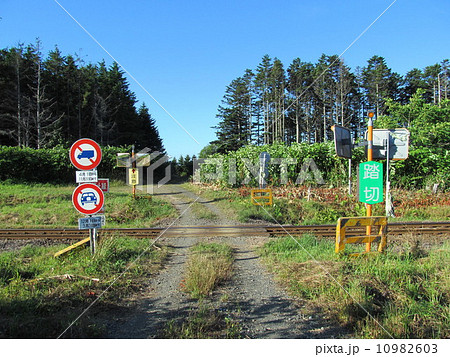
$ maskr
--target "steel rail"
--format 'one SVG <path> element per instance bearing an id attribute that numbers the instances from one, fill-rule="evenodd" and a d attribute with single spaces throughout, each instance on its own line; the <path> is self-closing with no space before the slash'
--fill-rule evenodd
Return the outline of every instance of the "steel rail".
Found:
<path id="1" fill-rule="evenodd" d="M 163 228 L 159 227 L 149 228 L 108 228 L 99 230 L 99 235 L 123 235 L 138 238 L 155 238 L 161 235 L 168 238 L 175 237 L 203 237 L 226 236 L 230 237 L 245 236 L 281 236 L 289 234 L 297 236 L 309 233 L 322 237 L 335 237 L 336 233 L 336 226 L 331 224 L 325 225 L 311 225 L 299 226 L 287 225 L 283 226 L 269 225 L 246 225 L 224 226 L 192 226 Z M 82 239 L 88 234 L 86 230 L 80 230 L 73 228 L 64 228 L 60 229 L 0 229 L 0 239 L 19 239 L 23 240 L 44 239 L 61 240 Z M 418 234 L 437 235 L 450 234 L 450 222 L 393 222 L 388 224 L 388 232 L 390 236 L 398 236 L 408 234 Z M 359 234 L 364 234 L 364 227 L 352 227 L 352 233 Z"/>

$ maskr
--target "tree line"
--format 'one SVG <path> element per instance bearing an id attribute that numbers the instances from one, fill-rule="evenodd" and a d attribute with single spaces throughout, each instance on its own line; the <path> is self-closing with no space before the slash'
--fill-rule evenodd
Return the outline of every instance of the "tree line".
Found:
<path id="1" fill-rule="evenodd" d="M 359 137 L 365 129 L 365 120 L 368 110 L 374 111 L 378 118 L 389 114 L 388 100 L 404 105 L 408 103 L 415 93 L 420 90 L 425 102 L 439 107 L 448 97 L 450 74 L 450 62 L 446 59 L 440 63 L 428 66 L 423 69 L 414 68 L 402 76 L 390 69 L 383 57 L 376 55 L 369 59 L 366 66 L 357 68 L 353 72 L 337 54 L 331 56 L 323 54 L 316 63 L 305 62 L 298 58 L 294 59 L 287 69 L 278 58 L 271 59 L 268 55 L 264 56 L 255 70 L 247 69 L 243 75 L 233 80 L 227 87 L 217 115 L 219 122 L 215 127 L 217 139 L 212 142 L 208 150 L 222 152 L 231 151 L 246 145 L 263 145 L 279 142 L 288 144 L 305 142 L 310 143 L 324 142 L 333 139 L 331 125 L 338 124 L 348 127 L 354 132 L 355 138 Z"/>
<path id="2" fill-rule="evenodd" d="M 78 55 L 63 55 L 57 46 L 44 57 L 41 43 L 38 39 L 36 43 L 27 45 L 22 44 L 0 50 L 0 145 L 26 147 L 39 149 L 62 145 L 67 147 L 79 138 L 88 137 L 93 139 L 103 146 L 119 146 L 135 144 L 137 148 L 147 147 L 154 151 L 164 152 L 163 144 L 158 132 L 155 121 L 152 117 L 147 106 L 143 104 L 138 108 L 135 94 L 130 90 L 128 81 L 116 62 L 109 66 L 103 61 L 97 64 L 86 64 Z"/>

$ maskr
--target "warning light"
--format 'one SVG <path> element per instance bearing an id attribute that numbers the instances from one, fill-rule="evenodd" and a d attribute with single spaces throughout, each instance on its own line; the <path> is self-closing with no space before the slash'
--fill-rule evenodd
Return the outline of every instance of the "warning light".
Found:
<path id="1" fill-rule="evenodd" d="M 368 112 L 368 116 L 369 118 L 373 118 L 374 116 L 374 112 Z"/>

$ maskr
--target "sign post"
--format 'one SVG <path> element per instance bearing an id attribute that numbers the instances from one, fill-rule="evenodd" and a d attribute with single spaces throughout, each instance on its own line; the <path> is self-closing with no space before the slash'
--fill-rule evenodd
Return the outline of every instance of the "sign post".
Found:
<path id="1" fill-rule="evenodd" d="M 367 149 L 368 147 L 367 154 L 367 161 L 370 162 L 373 160 L 373 120 L 374 112 L 369 112 L 368 115 L 369 118 L 368 123 L 368 138 Z M 371 204 L 366 203 L 366 214 L 368 217 L 372 216 L 372 208 Z M 370 225 L 366 227 L 366 235 L 371 235 L 371 227 Z M 370 252 L 371 248 L 371 243 L 369 242 L 367 243 L 366 244 L 366 252 Z"/>
<path id="2" fill-rule="evenodd" d="M 135 153 L 135 148 L 133 144 L 131 156 L 129 153 L 117 153 L 117 167 L 126 167 L 126 184 L 132 186 L 132 195 L 133 199 L 136 199 L 136 189 L 140 189 L 135 186 L 142 185 L 145 181 L 142 167 L 150 166 L 150 162 L 151 156 L 148 149 L 143 150 L 139 152 Z"/>
<path id="3" fill-rule="evenodd" d="M 84 138 L 75 142 L 70 149 L 69 153 L 70 161 L 79 171 L 76 172 L 76 181 L 79 185 L 75 189 L 72 195 L 72 202 L 77 211 L 88 216 L 78 220 L 79 229 L 89 229 L 89 238 L 86 238 L 54 254 L 57 257 L 85 244 L 89 241 L 92 255 L 95 254 L 97 234 L 97 229 L 104 225 L 104 216 L 92 216 L 92 215 L 103 211 L 104 203 L 104 196 L 103 192 L 108 192 L 109 186 L 109 179 L 98 179 L 97 171 L 95 169 L 100 163 L 102 156 L 101 148 L 96 142 L 90 139 Z"/>
<path id="4" fill-rule="evenodd" d="M 351 133 L 349 129 L 339 125 L 333 125 L 331 128 L 334 134 L 335 150 L 337 156 L 349 159 L 348 160 L 348 192 L 350 196 L 352 189 L 352 180 L 351 176 L 352 172 L 351 168 L 352 162 L 352 149 L 353 147 L 351 137 Z"/>
<path id="5" fill-rule="evenodd" d="M 262 152 L 259 156 L 260 165 L 259 166 L 259 188 L 262 189 L 266 188 L 267 184 L 267 180 L 269 172 L 268 171 L 268 167 L 270 160 L 270 154 L 266 152 Z"/>
<path id="6" fill-rule="evenodd" d="M 385 211 L 386 217 L 394 217 L 394 210 L 391 197 L 390 190 L 390 181 L 389 177 L 390 161 L 390 131 L 387 131 L 386 134 L 387 149 L 386 156 L 386 196 Z"/>
<path id="7" fill-rule="evenodd" d="M 266 188 L 267 184 L 267 181 L 269 173 L 268 169 L 269 163 L 271 158 L 269 152 L 261 152 L 259 156 L 259 166 L 258 179 L 259 189 L 251 189 L 251 203 L 255 205 L 272 205 L 273 201 L 272 191 L 270 188 Z"/>
<path id="8" fill-rule="evenodd" d="M 134 146 L 133 144 L 132 149 L 132 156 L 131 154 L 132 162 L 132 170 L 134 174 L 136 170 L 136 164 Z M 133 184 L 132 182 L 132 191 L 133 199 L 136 199 L 136 181 L 135 179 Z"/>
<path id="9" fill-rule="evenodd" d="M 89 217 L 79 219 L 79 229 L 87 228 L 89 231 L 91 253 L 94 254 L 96 249 L 96 242 L 98 222 L 92 215 L 101 211 L 104 205 L 104 195 L 102 189 L 96 184 L 98 180 L 97 172 L 95 169 L 99 164 L 102 158 L 102 154 L 100 146 L 93 140 L 87 138 L 83 138 L 76 141 L 70 149 L 69 154 L 70 159 L 73 165 L 79 170 L 76 174 L 76 182 L 80 184 L 74 191 L 72 197 L 72 201 L 75 208 L 81 213 L 88 215 Z"/>

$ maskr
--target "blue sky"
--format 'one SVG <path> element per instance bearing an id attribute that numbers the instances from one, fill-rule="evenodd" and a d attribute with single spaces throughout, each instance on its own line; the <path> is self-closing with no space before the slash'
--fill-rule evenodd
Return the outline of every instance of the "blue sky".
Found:
<path id="1" fill-rule="evenodd" d="M 313 63 L 324 53 L 329 55 L 342 53 L 394 0 L 347 1 L 325 0 L 238 0 L 217 1 L 145 0 L 124 1 L 112 0 L 57 0 L 146 90 L 145 91 L 129 76 L 130 87 L 136 94 L 138 101 L 146 103 L 156 121 L 162 138 L 169 155 L 196 154 L 215 137 L 213 126 L 217 124 L 216 113 L 226 87 L 232 80 L 243 74 L 246 68 L 255 69 L 263 56 L 278 57 L 286 67 L 297 57 Z M 449 2 L 438 0 L 397 0 L 386 12 L 342 57 L 352 69 L 365 66 L 368 59 L 376 54 L 385 57 L 389 67 L 402 75 L 414 67 L 422 68 L 450 57 L 448 29 Z M 0 6 L 0 48 L 10 47 L 22 42 L 26 44 L 34 42 L 37 36 L 42 40 L 45 54 L 57 45 L 64 54 L 78 54 L 87 62 L 97 63 L 103 59 L 110 65 L 114 60 L 70 18 L 54 0 L 2 0 Z M 172 118 L 145 92 L 151 94 L 173 117 Z M 196 139 L 194 140 L 172 119 L 176 120 Z"/>

